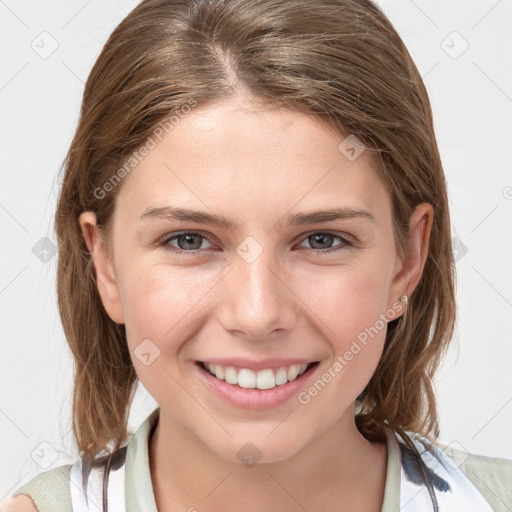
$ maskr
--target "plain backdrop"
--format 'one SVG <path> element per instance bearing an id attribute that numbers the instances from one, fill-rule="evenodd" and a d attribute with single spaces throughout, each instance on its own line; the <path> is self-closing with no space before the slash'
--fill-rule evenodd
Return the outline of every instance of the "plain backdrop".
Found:
<path id="1" fill-rule="evenodd" d="M 41 471 L 70 462 L 75 455 L 70 420 L 73 366 L 57 312 L 55 288 L 56 263 L 53 218 L 59 184 L 56 176 L 76 128 L 83 85 L 108 35 L 137 3 L 133 1 L 65 0 L 56 1 L 0 0 L 0 224 L 1 228 L 0 317 L 0 499 Z M 441 420 L 441 442 L 475 453 L 512 458 L 512 270 L 512 149 L 512 2 L 491 0 L 469 1 L 383 0 L 379 2 L 405 42 L 423 76 L 431 98 L 438 140 L 448 183 L 457 261 L 459 315 L 456 336 L 436 380 Z M 141 386 L 132 408 L 129 427 L 134 431 L 156 404 Z"/>

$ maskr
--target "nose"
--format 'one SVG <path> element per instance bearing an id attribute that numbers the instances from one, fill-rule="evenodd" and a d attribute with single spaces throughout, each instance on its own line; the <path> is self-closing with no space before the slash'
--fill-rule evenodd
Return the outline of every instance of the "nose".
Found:
<path id="1" fill-rule="evenodd" d="M 266 340 L 276 331 L 290 330 L 296 323 L 296 307 L 298 299 L 291 288 L 290 277 L 273 257 L 272 251 L 264 250 L 254 260 L 236 256 L 234 263 L 234 267 L 227 275 L 222 296 L 223 306 L 221 307 L 220 322 L 227 331 L 252 340 Z"/>

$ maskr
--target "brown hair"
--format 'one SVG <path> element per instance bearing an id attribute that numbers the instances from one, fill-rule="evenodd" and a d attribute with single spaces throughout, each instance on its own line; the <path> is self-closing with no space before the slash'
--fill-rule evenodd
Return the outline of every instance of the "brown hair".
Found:
<path id="1" fill-rule="evenodd" d="M 320 118 L 341 136 L 354 133 L 377 158 L 379 171 L 391 194 L 396 245 L 400 254 L 404 254 L 410 216 L 417 203 L 432 203 L 434 215 L 428 256 L 422 278 L 409 300 L 407 315 L 389 322 L 383 355 L 372 378 L 359 397 L 363 409 L 357 417 L 358 428 L 369 440 L 381 440 L 384 422 L 398 430 L 411 430 L 435 441 L 439 431 L 432 377 L 453 334 L 455 318 L 454 276 L 449 213 L 445 180 L 434 132 L 431 109 L 425 86 L 402 40 L 384 14 L 368 0 L 144 0 L 119 25 L 108 39 L 87 80 L 77 130 L 63 165 L 64 176 L 55 219 L 59 250 L 57 283 L 59 311 L 76 366 L 73 399 L 73 430 L 83 458 L 91 458 L 102 450 L 118 449 L 126 440 L 128 414 L 137 379 L 126 342 L 124 325 L 115 324 L 105 312 L 96 285 L 92 259 L 81 233 L 78 218 L 83 211 L 95 211 L 100 224 L 108 228 L 122 182 L 106 194 L 104 185 L 118 172 L 121 164 L 151 136 L 156 126 L 187 103 L 197 102 L 198 106 L 242 91 L 267 105 L 280 106 Z"/>

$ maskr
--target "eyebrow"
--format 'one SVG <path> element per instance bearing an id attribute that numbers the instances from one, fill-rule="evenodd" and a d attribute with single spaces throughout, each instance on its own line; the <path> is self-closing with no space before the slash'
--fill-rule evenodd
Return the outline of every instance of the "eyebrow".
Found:
<path id="1" fill-rule="evenodd" d="M 166 206 L 167 207 L 151 207 L 145 210 L 139 218 L 140 221 L 148 221 L 152 219 L 161 219 L 173 221 L 184 221 L 217 226 L 228 229 L 235 228 L 235 223 L 223 216 L 186 208 Z M 371 213 L 365 210 L 346 207 L 337 207 L 339 208 L 317 210 L 309 212 L 291 214 L 285 217 L 284 220 L 279 220 L 276 224 L 281 225 L 285 223 L 296 226 L 327 222 L 331 222 L 336 220 L 353 219 L 365 219 L 375 223 L 376 219 Z"/>

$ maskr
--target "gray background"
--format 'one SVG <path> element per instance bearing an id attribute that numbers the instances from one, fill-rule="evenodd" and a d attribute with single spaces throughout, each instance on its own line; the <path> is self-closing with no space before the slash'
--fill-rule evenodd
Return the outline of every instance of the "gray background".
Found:
<path id="1" fill-rule="evenodd" d="M 58 189 L 57 173 L 70 143 L 77 121 L 83 84 L 108 35 L 137 1 L 0 1 L 0 180 L 1 271 L 0 276 L 0 498 L 44 469 L 71 462 L 76 454 L 70 429 L 72 362 L 56 309 L 53 216 Z M 441 425 L 440 441 L 474 453 L 512 458 L 512 350 L 510 341 L 512 325 L 512 231 L 510 225 L 512 210 L 512 67 L 512 2 L 508 0 L 455 1 L 385 0 L 378 2 L 401 34 L 425 80 L 432 102 L 438 139 L 448 183 L 457 258 L 459 319 L 456 336 L 437 378 Z M 135 429 L 157 404 L 140 387 L 130 418 L 130 428 Z"/>

